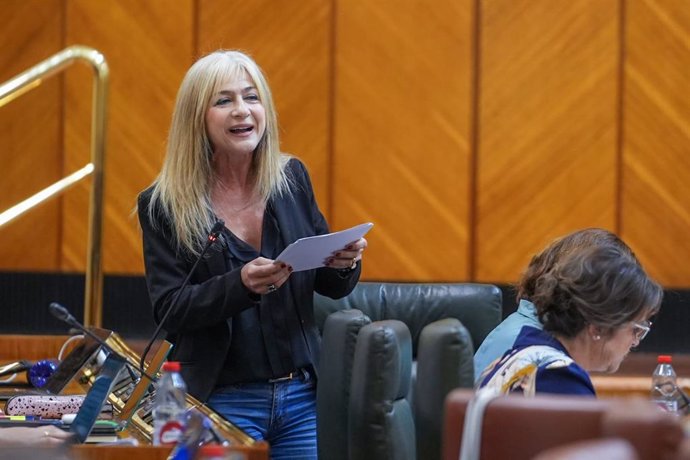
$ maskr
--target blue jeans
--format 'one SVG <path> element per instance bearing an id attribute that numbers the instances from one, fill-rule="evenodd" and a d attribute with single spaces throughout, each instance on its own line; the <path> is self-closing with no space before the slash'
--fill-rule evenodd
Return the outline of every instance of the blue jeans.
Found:
<path id="1" fill-rule="evenodd" d="M 316 428 L 316 381 L 308 375 L 286 381 L 272 383 L 266 382 L 231 385 L 215 391 L 206 404 L 256 440 L 266 440 L 270 447 L 270 458 L 274 460 L 283 459 L 317 459 Z"/>

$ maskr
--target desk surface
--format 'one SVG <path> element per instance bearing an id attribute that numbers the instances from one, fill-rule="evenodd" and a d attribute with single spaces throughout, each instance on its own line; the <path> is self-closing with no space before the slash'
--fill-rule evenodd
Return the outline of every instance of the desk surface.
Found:
<path id="1" fill-rule="evenodd" d="M 657 354 L 647 353 L 631 353 L 621 365 L 620 369 L 615 373 L 611 374 L 597 373 L 591 373 L 592 381 L 599 397 L 636 397 L 649 398 L 651 387 L 651 376 L 656 366 Z M 673 355 L 673 365 L 677 375 L 679 385 L 686 391 L 690 391 L 690 355 Z"/>
<path id="2" fill-rule="evenodd" d="M 600 374 L 603 375 L 643 376 L 651 376 L 656 364 L 658 354 L 652 353 L 633 352 L 629 354 L 627 358 L 622 363 L 619 370 L 614 374 Z M 690 377 L 690 354 L 671 354 L 673 361 L 673 366 L 676 372 L 679 377 Z"/>
<path id="3" fill-rule="evenodd" d="M 80 445 L 72 447 L 72 458 L 76 460 L 166 460 L 172 449 L 168 447 L 142 446 L 119 446 L 97 445 Z M 261 442 L 251 447 L 241 446 L 232 446 L 227 448 L 229 452 L 243 454 L 245 460 L 268 460 L 268 444 Z"/>
<path id="4" fill-rule="evenodd" d="M 0 335 L 0 362 L 8 362 L 20 359 L 27 359 L 33 361 L 50 357 L 56 357 L 58 353 L 68 336 L 4 335 Z M 79 460 L 150 460 L 165 460 L 171 451 L 171 447 L 156 447 L 149 445 L 136 446 L 96 444 L 72 446 L 72 457 Z M 228 447 L 229 452 L 243 453 L 245 460 L 268 460 L 269 445 L 264 442 L 257 442 L 250 446 L 237 445 Z M 83 388 L 73 380 L 64 393 L 79 394 L 83 393 Z M 17 382 L 25 382 L 25 373 L 19 373 Z M 4 401 L 0 401 L 0 412 L 4 405 Z"/>

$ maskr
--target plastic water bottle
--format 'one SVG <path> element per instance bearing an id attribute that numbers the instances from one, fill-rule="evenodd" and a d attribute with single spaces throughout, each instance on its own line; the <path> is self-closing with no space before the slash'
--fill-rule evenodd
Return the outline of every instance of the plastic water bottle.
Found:
<path id="1" fill-rule="evenodd" d="M 672 359 L 670 355 L 659 355 L 657 361 L 657 365 L 652 375 L 651 400 L 665 410 L 674 413 L 678 411 L 678 402 L 680 398 L 676 382 L 676 374 L 672 366 Z"/>
<path id="2" fill-rule="evenodd" d="M 184 431 L 184 424 L 186 408 L 186 386 L 180 374 L 180 362 L 165 362 L 162 367 L 163 374 L 157 384 L 153 410 L 152 409 L 154 430 L 153 445 L 166 445 L 178 443 Z"/>

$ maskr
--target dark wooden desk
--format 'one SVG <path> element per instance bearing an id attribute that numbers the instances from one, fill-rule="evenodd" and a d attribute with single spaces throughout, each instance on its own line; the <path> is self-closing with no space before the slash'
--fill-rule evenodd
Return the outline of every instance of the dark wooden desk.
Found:
<path id="1" fill-rule="evenodd" d="M 168 447 L 140 446 L 119 446 L 97 445 L 80 445 L 72 447 L 72 458 L 76 460 L 166 460 L 172 449 Z M 258 442 L 255 446 L 251 447 L 241 446 L 232 446 L 227 448 L 229 453 L 244 454 L 243 460 L 268 460 L 268 444 L 264 442 Z"/>
<path id="2" fill-rule="evenodd" d="M 56 358 L 62 345 L 69 336 L 8 335 L 0 335 L 0 362 L 4 363 L 22 359 L 33 361 L 48 358 Z M 75 445 L 71 449 L 71 457 L 78 460 L 166 460 L 172 448 L 168 447 L 157 447 L 149 445 L 134 446 L 98 444 Z M 256 442 L 250 446 L 244 445 L 229 446 L 227 451 L 244 455 L 243 460 L 268 460 L 269 447 L 266 442 Z M 83 389 L 76 382 L 72 382 L 68 388 L 66 393 L 75 394 L 83 393 Z M 25 381 L 25 376 L 20 374 L 18 381 Z M 0 405 L 0 409 L 4 408 L 4 401 Z"/>

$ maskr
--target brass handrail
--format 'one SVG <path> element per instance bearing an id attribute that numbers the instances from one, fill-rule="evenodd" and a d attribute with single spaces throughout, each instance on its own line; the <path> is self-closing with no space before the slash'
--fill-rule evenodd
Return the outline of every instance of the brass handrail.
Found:
<path id="1" fill-rule="evenodd" d="M 101 257 L 104 177 L 103 171 L 105 151 L 106 115 L 109 69 L 103 54 L 90 47 L 77 45 L 66 48 L 0 85 L 0 107 L 40 85 L 42 81 L 60 72 L 79 59 L 92 65 L 94 73 L 91 138 L 91 162 L 85 166 L 14 206 L 0 213 L 0 227 L 17 217 L 67 189 L 86 176 L 93 174 L 89 210 L 89 228 L 87 248 L 87 264 L 85 276 L 84 322 L 88 326 L 102 327 L 102 290 L 103 278 Z"/>

